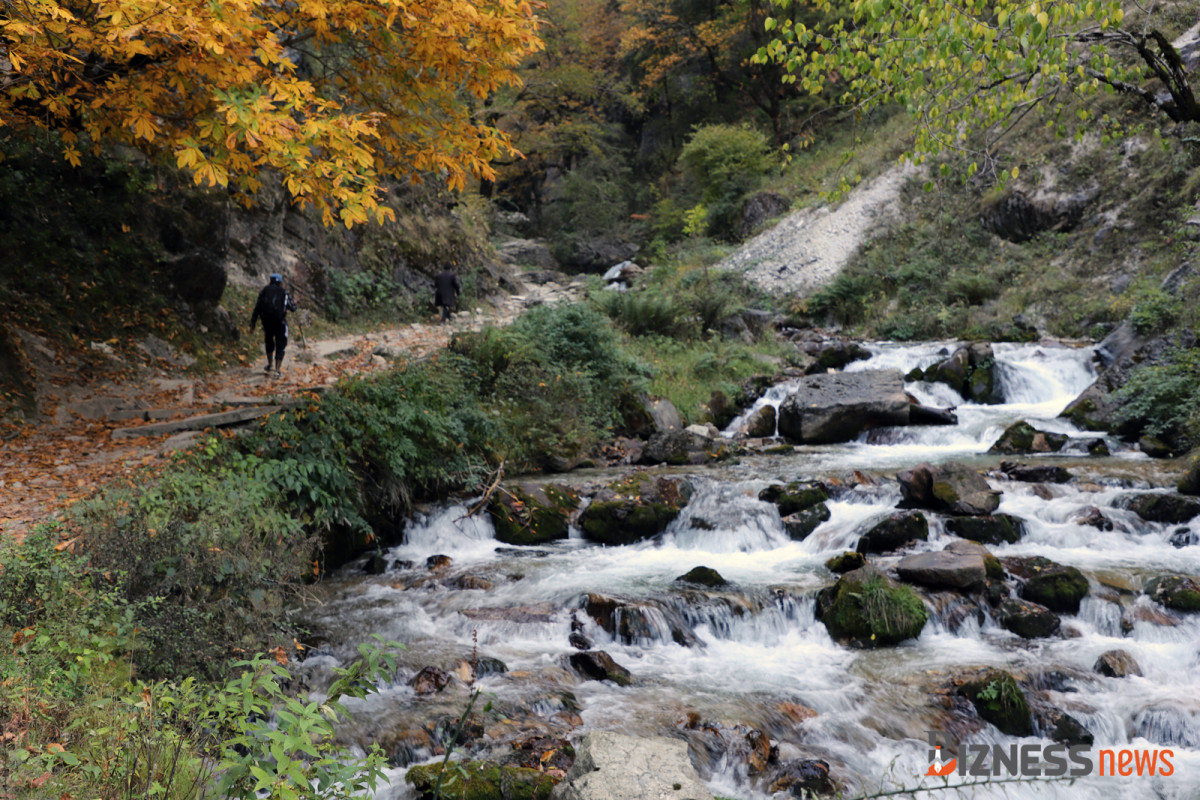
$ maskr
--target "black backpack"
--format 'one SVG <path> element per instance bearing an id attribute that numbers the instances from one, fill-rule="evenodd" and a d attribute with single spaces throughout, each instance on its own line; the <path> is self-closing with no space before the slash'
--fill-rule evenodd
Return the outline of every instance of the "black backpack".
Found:
<path id="1" fill-rule="evenodd" d="M 258 302 L 260 316 L 265 323 L 274 325 L 284 322 L 290 299 L 286 290 L 279 283 L 272 283 L 263 288 L 260 294 Z"/>

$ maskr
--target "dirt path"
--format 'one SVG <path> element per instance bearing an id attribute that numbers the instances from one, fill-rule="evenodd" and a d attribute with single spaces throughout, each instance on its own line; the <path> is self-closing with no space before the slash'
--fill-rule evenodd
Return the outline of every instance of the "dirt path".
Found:
<path id="1" fill-rule="evenodd" d="M 250 415 L 309 391 L 326 388 L 346 376 L 382 370 L 397 362 L 418 360 L 446 346 L 454 332 L 510 323 L 524 307 L 537 302 L 553 302 L 569 295 L 554 285 L 529 287 L 525 294 L 506 297 L 499 305 L 483 313 L 460 313 L 450 325 L 415 323 L 302 344 L 296 337 L 290 342 L 282 376 L 264 374 L 264 359 L 202 376 L 187 376 L 184 370 L 159 360 L 157 367 L 122 379 L 81 382 L 71 359 L 47 350 L 40 361 L 38 377 L 42 419 L 32 424 L 0 429 L 0 532 L 21 538 L 31 525 L 57 516 L 63 509 L 107 484 L 127 478 L 148 465 L 163 464 L 172 453 L 193 443 L 202 434 L 200 430 L 164 431 L 164 423 L 178 423 L 205 415 L 230 411 Z"/>

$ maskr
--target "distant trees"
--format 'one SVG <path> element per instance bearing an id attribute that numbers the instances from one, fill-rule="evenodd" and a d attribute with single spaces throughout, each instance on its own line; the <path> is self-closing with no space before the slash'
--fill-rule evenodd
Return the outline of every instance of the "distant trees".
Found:
<path id="1" fill-rule="evenodd" d="M 263 170 L 277 170 L 296 202 L 316 206 L 327 224 L 338 221 L 348 226 L 391 214 L 379 201 L 382 177 L 436 175 L 454 189 L 464 187 L 468 176 L 492 177 L 491 159 L 513 150 L 507 136 L 476 118 L 477 106 L 499 87 L 516 82 L 518 62 L 541 47 L 537 0 L 322 0 L 210 2 L 206 0 L 29 0 L 4 3 L 0 11 L 0 129 L 22 138 L 47 130 L 60 134 L 65 159 L 78 164 L 82 149 L 126 144 L 191 171 L 197 183 L 226 187 L 245 202 L 260 188 Z"/>
<path id="2" fill-rule="evenodd" d="M 969 172 L 990 164 L 995 142 L 1035 108 L 1057 115 L 1068 95 L 1104 87 L 1143 98 L 1150 106 L 1176 122 L 1200 121 L 1200 114 L 1183 59 L 1150 13 L 1139 10 L 1136 18 L 1126 18 L 1120 1 L 950 0 L 937 3 L 901 3 L 890 0 L 814 0 L 816 9 L 842 15 L 827 24 L 810 26 L 772 17 L 765 24 L 777 37 L 757 52 L 755 62 L 780 64 L 786 72 L 784 80 L 812 93 L 832 90 L 843 103 L 862 108 L 891 104 L 905 106 L 920 124 L 913 150 L 919 155 L 959 150 L 973 160 Z M 788 11 L 792 0 L 772 0 L 780 10 Z M 1066 120 L 1058 120 L 1063 132 L 1069 127 Z M 1079 112 L 1082 121 L 1090 118 L 1087 110 Z"/>

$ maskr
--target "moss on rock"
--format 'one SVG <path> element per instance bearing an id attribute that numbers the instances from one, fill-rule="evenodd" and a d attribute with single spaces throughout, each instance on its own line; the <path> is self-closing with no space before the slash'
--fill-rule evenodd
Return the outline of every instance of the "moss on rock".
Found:
<path id="1" fill-rule="evenodd" d="M 1165 607 L 1179 611 L 1190 612 L 1200 611 L 1200 583 L 1191 577 L 1180 575 L 1165 575 L 1151 579 L 1146 586 L 1146 592 L 1152 599 Z"/>
<path id="2" fill-rule="evenodd" d="M 923 602 L 910 587 L 897 584 L 873 567 L 865 566 L 842 576 L 833 586 L 823 590 L 818 596 L 818 615 L 834 638 L 859 646 L 870 648 L 895 644 L 919 635 L 928 619 L 928 612 Z"/>
<path id="3" fill-rule="evenodd" d="M 414 787 L 420 800 L 434 799 L 439 776 L 445 770 L 446 774 L 441 783 L 440 796 L 446 800 L 547 800 L 558 779 L 534 769 L 501 765 L 489 762 L 471 761 L 444 765 L 440 763 L 414 766 L 409 769 L 404 779 Z"/>
<path id="4" fill-rule="evenodd" d="M 580 516 L 578 523 L 587 538 L 608 545 L 625 545 L 657 536 L 676 518 L 693 494 L 693 486 L 682 478 L 654 477 L 644 472 L 637 472 L 613 483 L 598 492 L 589 506 Z"/>
<path id="5" fill-rule="evenodd" d="M 573 488 L 565 485 L 537 485 L 528 484 L 505 487 L 495 493 L 488 507 L 496 532 L 496 539 L 504 543 L 515 545 L 535 545 L 568 538 L 570 517 L 580 504 L 580 498 Z"/>
<path id="6" fill-rule="evenodd" d="M 1012 675 L 1002 670 L 990 670 L 973 680 L 968 681 L 959 688 L 959 692 L 972 703 L 980 717 L 1004 733 L 1015 736 L 1027 736 L 1033 734 L 1033 724 L 1030 708 L 1023 692 Z"/>

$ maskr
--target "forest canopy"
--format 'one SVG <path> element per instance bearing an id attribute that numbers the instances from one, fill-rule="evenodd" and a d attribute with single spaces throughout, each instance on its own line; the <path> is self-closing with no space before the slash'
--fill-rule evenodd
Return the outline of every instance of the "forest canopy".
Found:
<path id="1" fill-rule="evenodd" d="M 517 64 L 541 48 L 537 0 L 298 0 L 282 3 L 259 0 L 110 0 L 106 2 L 25 0 L 5 3 L 0 11 L 0 132 L 26 140 L 48 131 L 61 137 L 63 157 L 77 165 L 83 151 L 123 144 L 190 171 L 196 183 L 224 187 L 248 204 L 267 170 L 278 171 L 295 202 L 319 208 L 326 223 L 354 224 L 391 216 L 381 201 L 383 178 L 437 176 L 452 188 L 463 188 L 468 177 L 493 178 L 491 160 L 514 151 L 506 135 L 476 118 L 475 111 L 499 86 L 518 83 Z"/>

